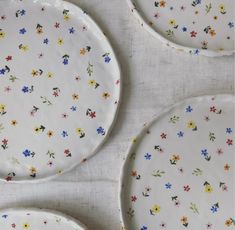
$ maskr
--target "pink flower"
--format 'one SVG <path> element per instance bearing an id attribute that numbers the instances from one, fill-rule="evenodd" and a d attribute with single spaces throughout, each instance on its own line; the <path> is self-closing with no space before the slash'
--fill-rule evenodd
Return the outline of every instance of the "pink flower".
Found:
<path id="1" fill-rule="evenodd" d="M 184 190 L 184 191 L 188 192 L 190 189 L 189 185 L 185 185 L 187 186 L 183 186 Z"/>
<path id="2" fill-rule="evenodd" d="M 226 143 L 230 146 L 231 145 L 233 145 L 233 140 L 231 139 L 227 139 Z"/>
<path id="3" fill-rule="evenodd" d="M 192 31 L 190 32 L 191 36 L 192 37 L 196 37 L 197 33 L 198 32 Z"/>
<path id="4" fill-rule="evenodd" d="M 5 146 L 6 145 L 8 144 L 8 140 L 7 139 L 3 139 L 2 142 Z"/>
<path id="5" fill-rule="evenodd" d="M 136 196 L 131 196 L 131 201 L 134 202 L 138 199 L 137 198 Z"/>

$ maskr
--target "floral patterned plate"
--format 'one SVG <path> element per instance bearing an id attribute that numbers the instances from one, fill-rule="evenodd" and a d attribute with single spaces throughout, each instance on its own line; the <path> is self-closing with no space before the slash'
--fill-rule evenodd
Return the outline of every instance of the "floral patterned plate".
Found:
<path id="1" fill-rule="evenodd" d="M 15 208 L 17 209 L 12 209 L 4 210 L 0 211 L 0 229 L 9 230 L 19 229 L 20 230 L 53 230 L 88 230 L 85 226 L 76 220 L 63 214 L 58 212 L 40 209 L 33 209 L 29 208 L 25 209 Z"/>
<path id="2" fill-rule="evenodd" d="M 231 0 L 220 0 L 216 1 L 204 0 L 183 0 L 179 1 L 171 0 L 148 0 L 150 1 L 142 0 L 127 0 L 132 12 L 135 14 L 143 26 L 155 36 L 168 45 L 179 50 L 183 50 L 192 54 L 200 54 L 208 56 L 215 56 L 230 55 L 234 53 L 234 13 L 235 3 Z"/>
<path id="3" fill-rule="evenodd" d="M 33 181 L 54 176 L 70 169 L 82 162 L 95 153 L 107 137 L 116 116 L 120 94 L 120 69 L 114 53 L 106 37 L 90 17 L 78 7 L 68 2 L 57 0 L 9 0 L 0 2 L 0 94 L 0 178 L 9 181 Z"/>
<path id="4" fill-rule="evenodd" d="M 188 229 L 193 230 L 218 230 L 235 229 L 234 164 L 234 115 L 235 97 L 231 95 L 218 95 L 216 96 L 206 96 L 190 99 L 176 105 L 145 127 L 141 134 L 134 140 L 124 165 L 121 180 L 120 202 L 123 222 L 127 230 L 153 230 L 157 229 L 178 230 Z"/>

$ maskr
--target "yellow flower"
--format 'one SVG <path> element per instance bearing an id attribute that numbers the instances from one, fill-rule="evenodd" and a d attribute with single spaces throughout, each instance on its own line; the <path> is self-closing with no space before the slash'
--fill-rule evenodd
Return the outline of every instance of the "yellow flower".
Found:
<path id="1" fill-rule="evenodd" d="M 104 92 L 102 96 L 105 100 L 106 99 L 110 97 L 110 94 L 108 92 Z"/>
<path id="2" fill-rule="evenodd" d="M 58 42 L 57 40 L 58 45 L 63 45 L 64 44 L 64 40 L 62 38 L 58 38 Z"/>
<path id="3" fill-rule="evenodd" d="M 71 18 L 70 17 L 67 13 L 65 16 L 64 14 L 64 20 L 67 21 Z"/>
<path id="4" fill-rule="evenodd" d="M 95 80 L 89 80 L 88 83 L 90 86 L 95 86 L 96 82 Z"/>
<path id="5" fill-rule="evenodd" d="M 48 78 L 52 78 L 53 77 L 53 73 L 49 72 L 48 71 L 47 76 Z"/>
<path id="6" fill-rule="evenodd" d="M 174 19 L 170 19 L 172 20 L 169 20 L 169 24 L 173 26 L 177 25 L 176 24 L 176 21 Z"/>
<path id="7" fill-rule="evenodd" d="M 38 133 L 41 131 L 39 127 L 35 127 L 34 130 L 37 134 Z"/>
<path id="8" fill-rule="evenodd" d="M 224 4 L 220 4 L 219 6 L 219 10 L 222 11 L 226 10 L 225 9 L 225 5 Z"/>
<path id="9" fill-rule="evenodd" d="M 79 135 L 80 134 L 82 133 L 82 129 L 81 128 L 77 128 L 76 131 Z"/>
<path id="10" fill-rule="evenodd" d="M 213 189 L 211 185 L 205 185 L 205 190 L 203 190 L 207 193 L 212 193 L 213 191 Z"/>
<path id="11" fill-rule="evenodd" d="M 0 29 L 0 38 L 4 38 L 6 34 L 5 33 L 5 32 Z"/>
<path id="12" fill-rule="evenodd" d="M 0 104 L 0 112 L 4 112 L 6 107 L 4 104 Z"/>
<path id="13" fill-rule="evenodd" d="M 21 50 L 25 52 L 27 52 L 29 49 L 28 45 L 21 45 L 20 47 L 20 51 Z"/>
<path id="14" fill-rule="evenodd" d="M 49 138 L 53 136 L 53 133 L 50 129 L 47 133 L 47 134 Z"/>
<path id="15" fill-rule="evenodd" d="M 22 227 L 23 227 L 24 230 L 28 230 L 30 227 L 29 223 L 24 223 Z"/>
<path id="16" fill-rule="evenodd" d="M 11 125 L 15 126 L 16 125 L 19 123 L 15 120 L 12 120 L 11 123 Z"/>
<path id="17" fill-rule="evenodd" d="M 218 16 L 215 16 L 213 17 L 215 21 L 216 20 L 218 19 Z"/>
<path id="18" fill-rule="evenodd" d="M 196 125 L 194 121 L 190 121 L 187 123 L 187 127 L 191 129 L 193 129 L 197 126 Z"/>
<path id="19" fill-rule="evenodd" d="M 137 138 L 135 136 L 133 139 L 132 137 L 132 142 L 133 144 L 137 142 Z"/>
<path id="20" fill-rule="evenodd" d="M 160 212 L 161 208 L 159 205 L 155 205 L 151 208 L 151 212 L 156 214 Z"/>

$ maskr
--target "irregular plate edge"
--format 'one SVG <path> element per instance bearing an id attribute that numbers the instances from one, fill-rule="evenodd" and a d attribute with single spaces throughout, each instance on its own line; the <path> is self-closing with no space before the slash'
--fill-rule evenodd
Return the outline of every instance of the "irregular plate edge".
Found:
<path id="1" fill-rule="evenodd" d="M 138 143 L 139 138 L 151 127 L 151 125 L 159 120 L 167 114 L 176 108 L 182 105 L 190 102 L 191 103 L 198 100 L 207 99 L 214 97 L 218 97 L 229 98 L 229 100 L 234 102 L 234 114 L 235 112 L 235 94 L 229 94 L 224 93 L 226 94 L 218 94 L 204 95 L 187 98 L 180 101 L 176 103 L 170 105 L 166 107 L 163 110 L 158 116 L 154 116 L 150 122 L 144 124 L 141 129 L 135 137 L 136 141 L 135 145 L 131 142 L 129 145 L 129 147 L 125 156 L 123 164 L 121 168 L 119 179 L 118 193 L 118 200 L 120 216 L 120 222 L 122 226 L 121 230 L 130 230 L 126 228 L 127 225 L 125 220 L 123 208 L 123 200 L 122 202 L 123 191 L 124 181 L 125 171 L 128 164 L 128 158 L 129 158 L 132 151 L 136 146 Z"/>
<path id="2" fill-rule="evenodd" d="M 103 31 L 91 16 L 85 11 L 77 5 L 72 3 L 65 0 L 43 0 L 42 3 L 46 3 L 50 4 L 55 3 L 55 7 L 64 6 L 68 6 L 73 8 L 75 7 L 76 9 L 81 11 L 84 15 L 93 25 L 100 34 L 102 34 L 104 40 L 112 53 L 113 56 L 117 66 L 117 70 L 119 73 L 119 80 L 120 78 L 118 97 L 118 101 L 117 105 L 116 110 L 113 116 L 112 121 L 103 140 L 100 143 L 87 157 L 85 157 L 86 160 L 75 163 L 62 172 L 60 173 L 56 173 L 52 175 L 46 177 L 38 178 L 31 180 L 24 179 L 22 180 L 16 180 L 8 181 L 7 183 L 13 184 L 38 183 L 49 181 L 60 176 L 61 175 L 67 173 L 71 171 L 94 156 L 97 152 L 99 152 L 102 147 L 107 140 L 109 138 L 118 117 L 119 112 L 122 99 L 121 95 L 122 95 L 123 88 L 122 84 L 122 73 L 119 61 L 118 62 L 117 56 L 109 40 Z M 6 182 L 6 180 L 5 179 L 0 177 L 0 182 Z M 41 1 L 40 0 L 33 0 L 32 3 L 36 3 Z M 11 0 L 10 4 L 16 0 Z"/>
<path id="3" fill-rule="evenodd" d="M 1 213 L 14 212 L 32 212 L 50 214 L 61 217 L 67 220 L 71 221 L 76 224 L 81 228 L 84 230 L 88 230 L 87 226 L 86 226 L 78 220 L 68 215 L 61 212 L 49 209 L 39 208 L 19 207 L 14 208 L 0 209 L 0 215 Z"/>
<path id="4" fill-rule="evenodd" d="M 133 0 L 126 0 L 132 13 L 134 14 L 141 26 L 147 30 L 152 36 L 158 39 L 165 45 L 169 47 L 173 48 L 177 51 L 183 51 L 188 53 L 192 55 L 199 55 L 199 54 L 204 56 L 211 57 L 231 56 L 232 55 L 235 53 L 235 49 L 230 51 L 218 51 L 206 50 L 188 47 L 180 45 L 176 43 L 170 41 L 160 34 L 149 25 L 147 21 L 143 18 L 141 14 L 138 10 L 133 2 Z"/>

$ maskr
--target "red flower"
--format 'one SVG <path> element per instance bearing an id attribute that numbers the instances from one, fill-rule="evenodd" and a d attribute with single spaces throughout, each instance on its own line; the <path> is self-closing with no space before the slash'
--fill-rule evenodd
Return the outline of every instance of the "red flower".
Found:
<path id="1" fill-rule="evenodd" d="M 57 91 L 54 91 L 53 94 L 53 96 L 58 97 L 59 95 Z"/>
<path id="2" fill-rule="evenodd" d="M 190 31 L 191 37 L 196 37 L 197 33 L 198 32 L 193 31 L 191 33 Z"/>
<path id="3" fill-rule="evenodd" d="M 95 118 L 96 116 L 96 112 L 91 112 L 90 115 L 91 118 Z"/>
<path id="4" fill-rule="evenodd" d="M 12 177 L 10 176 L 8 176 L 4 179 L 7 181 L 11 181 L 12 179 Z"/>
<path id="5" fill-rule="evenodd" d="M 131 201 L 134 202 L 138 199 L 137 198 L 136 196 L 131 196 Z"/>
<path id="6" fill-rule="evenodd" d="M 184 191 L 188 192 L 190 189 L 189 185 L 183 187 L 184 189 Z"/>
<path id="7" fill-rule="evenodd" d="M 230 146 L 231 145 L 233 145 L 233 140 L 231 139 L 227 139 L 226 143 Z"/>
<path id="8" fill-rule="evenodd" d="M 160 135 L 162 139 L 166 139 L 167 135 L 168 134 L 163 133 Z"/>
<path id="9" fill-rule="evenodd" d="M 14 223 L 10 226 L 12 226 L 12 228 L 16 228 L 16 224 Z"/>
<path id="10" fill-rule="evenodd" d="M 137 172 L 136 171 L 132 171 L 131 174 L 132 177 L 136 177 L 137 176 Z"/>
<path id="11" fill-rule="evenodd" d="M 60 23 L 56 22 L 54 26 L 55 28 L 59 28 L 60 27 Z"/>
<path id="12" fill-rule="evenodd" d="M 2 142 L 5 146 L 6 145 L 8 144 L 8 140 L 7 139 L 3 139 Z"/>
<path id="13" fill-rule="evenodd" d="M 12 56 L 8 56 L 4 59 L 6 59 L 6 61 L 11 61 L 12 60 Z"/>
<path id="14" fill-rule="evenodd" d="M 210 107 L 210 112 L 216 112 L 216 110 L 215 106 L 211 106 L 213 107 Z"/>

